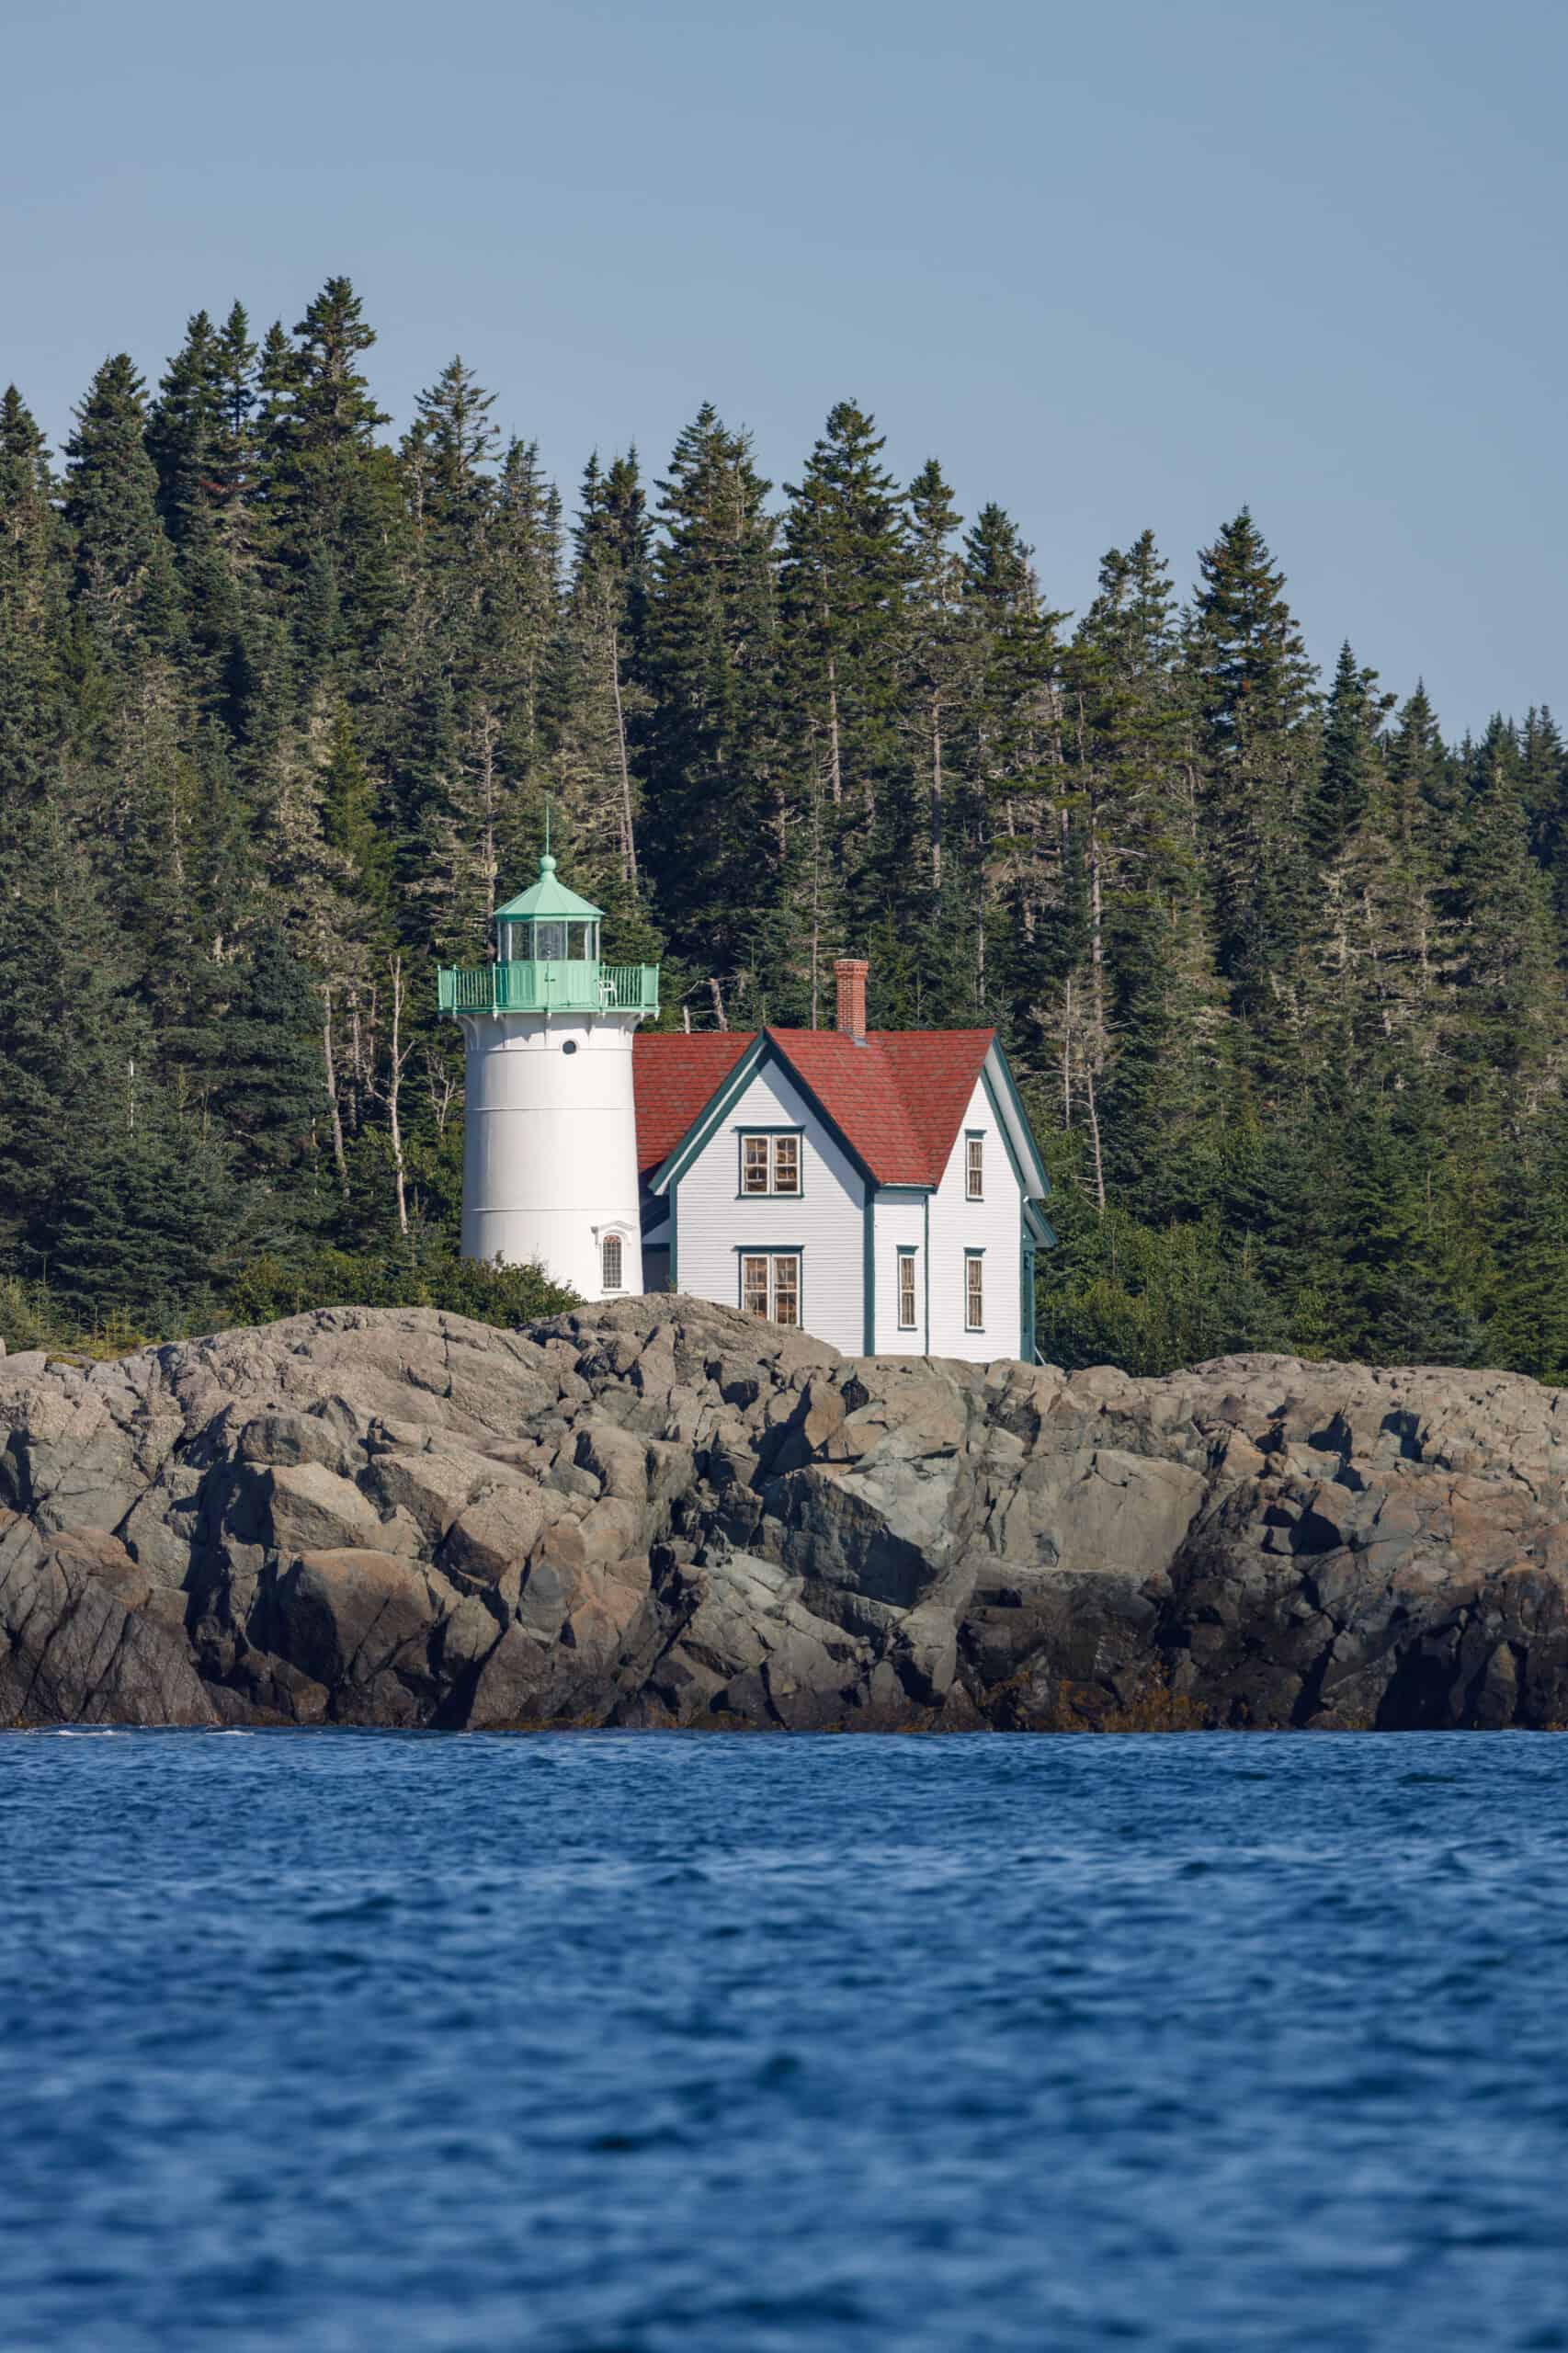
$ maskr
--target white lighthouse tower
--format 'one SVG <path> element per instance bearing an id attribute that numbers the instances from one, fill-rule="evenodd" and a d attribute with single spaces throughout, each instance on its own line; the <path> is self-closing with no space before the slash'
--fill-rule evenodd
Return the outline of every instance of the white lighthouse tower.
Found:
<path id="1" fill-rule="evenodd" d="M 562 885 L 547 847 L 536 882 L 495 914 L 496 961 L 476 969 L 443 968 L 438 976 L 440 1010 L 460 1021 L 467 1046 L 461 1249 L 467 1258 L 510 1264 L 538 1261 L 550 1276 L 589 1301 L 642 1290 L 631 1043 L 640 1020 L 658 1012 L 658 967 L 608 965 L 600 961 L 601 911 Z"/>

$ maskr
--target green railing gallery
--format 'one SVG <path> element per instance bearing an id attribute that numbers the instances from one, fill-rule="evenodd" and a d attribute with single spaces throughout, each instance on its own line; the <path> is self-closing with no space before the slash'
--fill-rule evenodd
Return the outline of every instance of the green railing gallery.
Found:
<path id="1" fill-rule="evenodd" d="M 438 1008 L 444 1014 L 496 1012 L 591 1013 L 597 1011 L 631 1011 L 653 1017 L 658 1013 L 659 966 L 601 964 L 597 959 L 495 962 L 477 968 L 440 968 L 438 972 Z"/>

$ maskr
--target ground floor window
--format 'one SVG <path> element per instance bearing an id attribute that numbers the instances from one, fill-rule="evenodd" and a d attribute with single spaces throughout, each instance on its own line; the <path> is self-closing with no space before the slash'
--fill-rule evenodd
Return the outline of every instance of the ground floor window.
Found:
<path id="1" fill-rule="evenodd" d="M 915 1252 L 912 1249 L 900 1249 L 898 1256 L 898 1324 L 901 1330 L 914 1330 L 916 1326 Z"/>
<path id="2" fill-rule="evenodd" d="M 609 1233 L 603 1237 L 601 1248 L 602 1261 L 602 1287 L 608 1290 L 623 1289 L 623 1249 L 622 1239 L 619 1234 Z"/>
<path id="3" fill-rule="evenodd" d="M 741 1262 L 741 1304 L 745 1311 L 780 1324 L 799 1326 L 801 1319 L 801 1259 L 798 1253 L 783 1252 L 743 1253 Z"/>
<path id="4" fill-rule="evenodd" d="M 983 1257 L 977 1252 L 970 1252 L 965 1256 L 965 1328 L 971 1332 L 983 1329 Z"/>

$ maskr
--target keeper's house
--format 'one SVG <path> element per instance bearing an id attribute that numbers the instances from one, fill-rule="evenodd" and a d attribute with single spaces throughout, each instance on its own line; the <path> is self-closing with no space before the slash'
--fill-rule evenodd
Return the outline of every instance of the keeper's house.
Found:
<path id="1" fill-rule="evenodd" d="M 633 1065 L 644 1287 L 691 1293 L 803 1328 L 850 1354 L 925 1354 L 980 1360 L 1034 1356 L 1035 1251 L 1054 1238 L 1040 1208 L 1050 1184 L 994 1030 L 867 1031 L 865 962 L 843 959 L 836 966 L 837 1029 L 636 1035 Z"/>

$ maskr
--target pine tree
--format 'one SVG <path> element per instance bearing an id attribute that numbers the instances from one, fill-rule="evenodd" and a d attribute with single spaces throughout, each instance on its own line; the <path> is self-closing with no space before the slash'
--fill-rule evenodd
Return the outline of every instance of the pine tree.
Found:
<path id="1" fill-rule="evenodd" d="M 237 974 L 223 1018 L 227 1066 L 212 1107 L 237 1148 L 237 1173 L 267 1181 L 274 1188 L 296 1191 L 312 1156 L 315 1126 L 325 1111 L 321 1051 L 322 1010 L 309 975 L 277 926 L 268 926 L 259 936 L 249 958 Z"/>
<path id="2" fill-rule="evenodd" d="M 151 1083 L 131 1074 L 114 1129 L 73 1160 L 56 1215 L 48 1264 L 50 1290 L 85 1323 L 165 1332 L 178 1327 L 187 1313 L 210 1302 L 217 1286 L 242 1263 L 256 1224 L 259 1203 L 235 1183 L 223 1145 L 182 1122 Z"/>
<path id="3" fill-rule="evenodd" d="M 1547 881 L 1529 855 L 1529 834 L 1517 737 L 1497 718 L 1472 753 L 1443 895 L 1456 940 L 1445 1033 L 1457 1101 L 1486 1104 L 1511 1132 L 1561 1086 L 1563 1041 L 1561 979 L 1555 968 L 1553 929 Z"/>
<path id="4" fill-rule="evenodd" d="M 387 416 L 377 405 L 358 363 L 376 340 L 348 278 L 330 278 L 296 326 L 291 349 L 276 328 L 265 341 L 261 361 L 261 491 L 269 514 L 272 551 L 300 579 L 296 632 L 307 670 L 316 677 L 369 657 L 398 615 L 399 560 L 407 526 L 394 455 L 375 439 Z"/>
<path id="5" fill-rule="evenodd" d="M 452 636 L 451 676 L 441 698 L 431 698 L 415 866 L 418 903 L 428 914 L 430 944 L 443 953 L 470 957 L 484 938 L 495 905 L 523 882 L 534 851 L 551 750 L 553 670 L 560 623 L 561 512 L 559 495 L 540 472 L 535 446 L 514 441 L 506 453 L 486 506 L 483 541 L 471 534 L 453 561 L 453 572 L 472 600 Z"/>
<path id="6" fill-rule="evenodd" d="M 938 904 L 942 893 L 947 787 L 944 754 L 962 697 L 965 670 L 962 623 L 963 561 L 954 542 L 963 522 L 937 461 L 933 458 L 915 478 L 909 488 L 911 561 L 905 608 L 907 673 L 913 697 L 917 764 L 925 772 L 931 896 Z"/>
<path id="7" fill-rule="evenodd" d="M 1348 642 L 1343 643 L 1325 713 L 1318 779 L 1307 813 L 1307 843 L 1319 870 L 1337 859 L 1350 835 L 1366 814 L 1371 794 L 1371 773 L 1378 756 L 1378 740 L 1381 723 L 1394 699 L 1376 694 L 1377 673 L 1358 665 Z"/>
<path id="8" fill-rule="evenodd" d="M 699 980 L 717 981 L 733 1010 L 748 988 L 759 1002 L 778 991 L 769 952 L 787 870 L 788 849 L 773 709 L 777 649 L 773 570 L 775 529 L 765 504 L 770 485 L 755 471 L 749 437 L 728 429 L 707 404 L 676 443 L 667 477 L 660 483 L 659 541 L 650 570 L 645 675 L 650 699 L 643 732 L 648 765 L 645 868 L 678 955 L 692 962 Z"/>
<path id="9" fill-rule="evenodd" d="M 601 470 L 596 456 L 585 469 L 574 533 L 574 560 L 557 665 L 556 690 L 564 710 L 552 763 L 566 833 L 587 882 L 602 903 L 614 892 L 629 912 L 642 893 L 638 823 L 642 791 L 638 739 L 646 705 L 642 674 L 650 531 L 635 449 Z"/>
<path id="10" fill-rule="evenodd" d="M 893 478 L 881 462 L 884 441 L 870 417 L 850 401 L 833 407 L 797 485 L 788 485 L 779 583 L 783 693 L 787 705 L 790 823 L 797 834 L 795 890 L 813 1024 L 819 1017 L 826 961 L 861 937 L 872 910 L 881 911 L 889 870 L 915 826 L 913 770 L 899 718 L 903 606 L 910 562 L 904 514 Z"/>
<path id="11" fill-rule="evenodd" d="M 42 435 L 14 385 L 0 398 L 0 825 L 48 789 L 51 757 L 64 720 L 62 650 L 66 631 L 62 535 L 55 509 L 48 452 Z"/>
<path id="12" fill-rule="evenodd" d="M 206 311 L 199 311 L 187 323 L 186 342 L 161 381 L 159 397 L 146 418 L 146 446 L 158 475 L 158 505 L 169 537 L 178 546 L 210 533 L 212 492 L 224 419 L 220 336 Z"/>
<path id="13" fill-rule="evenodd" d="M 123 991 L 130 960 L 87 862 L 69 835 L 59 804 L 42 803 L 8 813 L 5 859 L 0 861 L 0 1245 L 30 1272 L 47 1264 L 71 1171 L 111 1131 L 131 1071 L 147 1065 L 151 1048 L 146 1028 Z"/>
<path id="14" fill-rule="evenodd" d="M 1256 1067 L 1272 1079 L 1299 1063 L 1299 960 L 1306 878 L 1303 823 L 1314 745 L 1311 725 L 1312 671 L 1284 594 L 1284 578 L 1245 507 L 1199 556 L 1200 574 L 1189 640 L 1188 664 L 1199 716 L 1205 778 L 1205 850 L 1214 894 L 1217 955 Z"/>
<path id="15" fill-rule="evenodd" d="M 322 840 L 343 862 L 347 893 L 373 922 L 384 916 L 389 907 L 392 877 L 392 850 L 378 816 L 375 783 L 358 747 L 350 713 L 341 705 L 335 717 L 319 787 Z"/>
<path id="16" fill-rule="evenodd" d="M 139 640 L 169 645 L 177 638 L 178 612 L 171 551 L 159 516 L 157 473 L 146 448 L 142 381 L 127 355 L 113 356 L 100 368 L 76 415 L 76 428 L 66 446 L 68 465 L 65 520 L 74 540 L 76 609 L 97 658 L 112 667 L 125 664 Z"/>
<path id="17" fill-rule="evenodd" d="M 1070 1116 L 1076 1095 L 1090 1127 L 1096 1196 L 1103 1209 L 1107 1186 L 1156 1218 L 1201 1215 L 1213 1197 L 1221 1123 L 1230 1079 L 1226 1027 L 1205 909 L 1193 793 L 1192 718 L 1177 671 L 1178 637 L 1168 569 L 1147 530 L 1128 551 L 1111 550 L 1101 564 L 1098 592 L 1063 660 L 1068 817 L 1084 844 L 1087 911 L 1077 977 L 1081 1018 L 1065 1039 L 1064 1108 Z"/>
<path id="18" fill-rule="evenodd" d="M 1037 1068 L 1072 1030 L 1073 1011 L 1062 986 L 1080 958 L 1087 919 L 1087 881 L 1083 849 L 1068 813 L 1060 694 L 1058 626 L 1064 617 L 1043 605 L 1028 549 L 1013 520 L 994 501 L 983 508 L 964 542 L 963 610 L 970 678 L 963 753 L 968 783 L 958 808 L 971 928 L 970 1018 L 991 1019 L 1002 1011 L 1005 1029 L 1026 1068 Z M 1062 1018 L 1050 1009 L 1061 997 Z"/>

